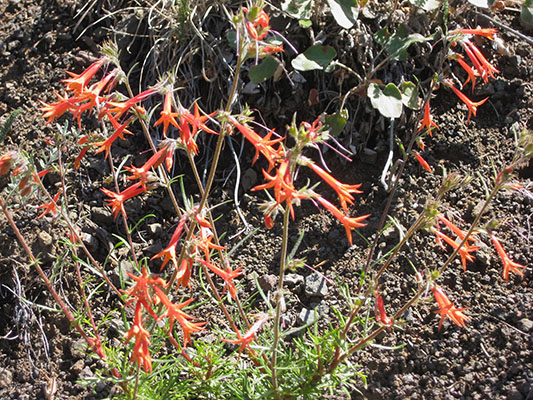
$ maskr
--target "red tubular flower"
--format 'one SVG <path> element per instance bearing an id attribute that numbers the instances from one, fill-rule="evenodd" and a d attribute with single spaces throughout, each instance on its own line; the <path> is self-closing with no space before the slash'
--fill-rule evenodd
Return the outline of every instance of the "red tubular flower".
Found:
<path id="1" fill-rule="evenodd" d="M 440 213 L 438 216 L 437 214 L 437 219 L 444 223 L 447 227 L 453 231 L 462 241 L 466 235 L 465 232 L 458 227 L 442 215 Z M 476 241 L 475 237 L 473 237 L 477 234 L 475 232 L 471 234 L 467 240 L 470 241 L 474 242 Z"/>
<path id="2" fill-rule="evenodd" d="M 492 28 L 479 28 L 477 29 L 458 29 L 450 32 L 451 35 L 463 34 L 468 35 L 474 35 L 483 36 L 489 39 L 490 40 L 494 40 L 494 36 L 497 32 L 499 30 Z"/>
<path id="3" fill-rule="evenodd" d="M 149 89 L 123 102 L 119 102 L 109 101 L 106 104 L 106 108 L 104 111 L 105 114 L 113 113 L 116 120 L 119 120 L 123 114 L 127 112 L 130 108 L 138 102 L 142 101 L 149 97 L 157 91 Z M 101 112 L 100 116 L 104 115 Z"/>
<path id="4" fill-rule="evenodd" d="M 138 301 L 135 311 L 134 323 L 125 335 L 126 340 L 124 344 L 126 344 L 133 338 L 135 338 L 135 343 L 130 362 L 135 362 L 147 372 L 152 372 L 152 365 L 149 347 L 151 343 L 149 339 L 150 335 L 149 331 L 143 327 L 142 318 L 142 308 L 140 303 Z"/>
<path id="5" fill-rule="evenodd" d="M 200 110 L 197 104 L 198 103 L 194 103 L 194 114 L 186 109 L 182 108 L 179 113 L 181 119 L 183 119 L 191 125 L 192 129 L 192 137 L 196 136 L 198 130 L 201 130 L 216 135 L 219 133 L 209 128 L 205 123 L 209 118 L 214 116 L 217 112 L 214 112 L 208 115 L 201 115 Z"/>
<path id="6" fill-rule="evenodd" d="M 40 209 L 44 209 L 44 211 L 36 218 L 39 219 L 43 218 L 46 214 L 51 213 L 54 217 L 58 215 L 57 206 L 57 202 L 61 193 L 59 190 L 55 196 L 54 195 L 53 201 L 44 204 L 36 208 Z"/>
<path id="7" fill-rule="evenodd" d="M 414 151 L 414 155 L 417 160 L 426 171 L 431 172 L 433 171 L 427 162 L 418 152 Z"/>
<path id="8" fill-rule="evenodd" d="M 422 120 L 420 122 L 420 126 L 418 129 L 418 131 L 422 130 L 425 126 L 430 136 L 432 135 L 432 129 L 434 128 L 439 129 L 439 128 L 436 123 L 432 120 L 430 112 L 430 108 L 429 101 L 427 101 L 425 105 L 424 112 L 424 116 Z"/>
<path id="9" fill-rule="evenodd" d="M 138 182 L 118 194 L 107 189 L 101 187 L 101 191 L 111 198 L 105 201 L 107 201 L 108 206 L 112 207 L 112 211 L 115 219 L 116 219 L 121 211 L 125 216 L 126 214 L 124 207 L 124 202 L 129 199 L 139 194 L 144 192 L 142 182 Z"/>
<path id="10" fill-rule="evenodd" d="M 269 24 L 269 17 L 264 10 L 260 10 L 254 20 L 250 22 L 247 22 L 246 27 L 249 34 L 252 39 L 257 40 L 262 40 L 268 33 L 270 29 Z M 243 7 L 243 11 L 248 14 L 248 9 Z"/>
<path id="11" fill-rule="evenodd" d="M 14 164 L 15 164 L 17 153 L 14 151 L 10 151 L 0 156 L 0 176 L 1 176 L 9 172 Z"/>
<path id="12" fill-rule="evenodd" d="M 441 315 L 441 319 L 439 323 L 439 330 L 440 330 L 444 321 L 447 317 L 451 319 L 455 324 L 461 327 L 465 327 L 465 322 L 471 318 L 463 314 L 464 308 L 457 309 L 442 290 L 438 286 L 434 286 L 432 289 L 435 299 L 440 309 L 435 312 Z"/>
<path id="13" fill-rule="evenodd" d="M 102 58 L 94 63 L 90 66 L 83 72 L 81 74 L 77 74 L 67 71 L 71 78 L 62 80 L 62 82 L 66 83 L 67 89 L 68 90 L 73 92 L 77 95 L 81 94 L 85 90 L 86 86 L 95 74 L 97 73 L 101 66 L 106 60 Z"/>
<path id="14" fill-rule="evenodd" d="M 67 111 L 75 108 L 78 100 L 77 98 L 73 97 L 70 98 L 65 95 L 64 97 L 60 95 L 56 92 L 54 92 L 60 100 L 54 103 L 47 104 L 39 100 L 43 106 L 39 109 L 44 112 L 43 118 L 47 118 L 47 124 L 49 124 L 55 119 L 60 117 Z"/>
<path id="15" fill-rule="evenodd" d="M 159 258 L 163 257 L 163 263 L 162 261 L 161 271 L 164 267 L 171 259 L 177 269 L 176 249 L 178 241 L 181 236 L 185 223 L 187 220 L 186 216 L 180 220 L 172 236 L 168 246 L 162 251 L 152 257 L 152 259 Z"/>
<path id="16" fill-rule="evenodd" d="M 268 320 L 268 314 L 263 314 L 249 329 L 243 337 L 238 331 L 236 332 L 237 338 L 232 340 L 226 339 L 222 339 L 222 341 L 233 344 L 239 345 L 239 354 L 241 354 L 250 344 L 255 338 L 257 333 L 262 325 Z M 250 351 L 254 351 L 250 349 Z"/>
<path id="17" fill-rule="evenodd" d="M 499 73 L 500 71 L 487 61 L 481 52 L 473 43 L 468 40 L 463 40 L 462 44 L 465 51 L 475 66 L 484 81 L 487 82 L 489 76 L 493 78 L 495 73 Z"/>
<path id="18" fill-rule="evenodd" d="M 449 80 L 446 80 L 445 82 L 459 98 L 459 99 L 465 103 L 469 110 L 467 121 L 469 120 L 472 114 L 476 117 L 477 111 L 477 107 L 478 107 L 483 104 L 488 100 L 488 97 L 478 102 L 474 102 L 469 99 L 469 98 L 456 88 L 455 87 Z"/>
<path id="19" fill-rule="evenodd" d="M 385 308 L 384 306 L 384 302 L 378 291 L 377 290 L 374 292 L 375 296 L 375 308 L 376 320 L 380 322 L 382 324 L 388 327 L 392 326 L 392 320 L 386 314 Z"/>
<path id="20" fill-rule="evenodd" d="M 232 298 L 236 299 L 237 289 L 233 281 L 233 279 L 241 275 L 242 275 L 242 266 L 233 271 L 228 267 L 224 270 L 206 261 L 202 260 L 196 260 L 203 264 L 207 267 L 214 273 L 224 280 L 225 284 L 224 290 L 228 289 Z"/>
<path id="21" fill-rule="evenodd" d="M 164 162 L 168 148 L 166 145 L 159 150 L 141 167 L 123 167 L 127 170 L 132 173 L 132 176 L 127 177 L 128 180 L 132 180 L 139 179 L 142 184 L 144 190 L 147 191 L 146 183 L 150 182 L 153 178 L 153 174 L 151 172 L 151 168 L 156 168 Z"/>
<path id="22" fill-rule="evenodd" d="M 168 90 L 165 95 L 163 110 L 161 112 L 161 117 L 154 123 L 154 127 L 162 123 L 163 123 L 163 136 L 166 137 L 166 133 L 170 124 L 177 128 L 179 127 L 178 123 L 175 118 L 180 114 L 172 111 L 172 91 Z"/>
<path id="23" fill-rule="evenodd" d="M 189 321 L 193 319 L 192 316 L 181 310 L 191 303 L 195 299 L 191 299 L 179 304 L 172 303 L 165 293 L 159 287 L 154 287 L 154 289 L 166 310 L 159 318 L 169 317 L 169 330 L 168 335 L 172 334 L 172 330 L 175 320 L 179 323 L 182 329 L 184 340 L 183 347 L 186 347 L 188 343 L 191 343 L 191 333 L 203 330 L 203 327 L 207 322 L 194 323 Z"/>
<path id="24" fill-rule="evenodd" d="M 466 261 L 474 262 L 474 258 L 471 253 L 476 252 L 474 251 L 479 250 L 479 246 L 468 245 L 468 241 L 459 249 L 459 253 L 464 271 L 466 271 Z M 458 248 L 458 244 L 450 237 L 434 228 L 432 230 L 437 236 L 437 237 L 442 239 L 454 249 Z"/>
<path id="25" fill-rule="evenodd" d="M 341 183 L 332 176 L 326 171 L 311 161 L 306 164 L 308 166 L 318 175 L 331 187 L 335 190 L 339 198 L 341 205 L 345 212 L 349 212 L 348 211 L 347 203 L 352 204 L 354 199 L 351 193 L 355 193 L 360 194 L 364 192 L 358 190 L 361 186 L 361 184 L 349 185 Z"/>
<path id="26" fill-rule="evenodd" d="M 470 81 L 472 82 L 472 93 L 474 90 L 476 79 L 476 77 L 480 76 L 479 72 L 473 70 L 472 67 L 465 62 L 463 56 L 462 56 L 458 54 L 454 54 L 451 58 L 459 63 L 463 69 L 467 72 L 468 76 L 467 80 L 462 84 L 462 88 L 463 87 Z"/>
<path id="27" fill-rule="evenodd" d="M 284 156 L 283 148 L 280 145 L 276 151 L 273 146 L 285 139 L 281 138 L 271 140 L 271 138 L 273 131 L 271 131 L 263 138 L 249 127 L 241 124 L 234 118 L 230 116 L 229 120 L 255 148 L 256 152 L 252 162 L 252 166 L 256 161 L 260 153 L 264 155 L 269 164 L 268 172 L 270 172 L 274 166 L 276 161 Z"/>
<path id="28" fill-rule="evenodd" d="M 370 214 L 357 217 L 349 217 L 345 215 L 336 207 L 331 203 L 322 197 L 317 195 L 316 199 L 323 207 L 327 209 L 342 223 L 345 228 L 347 236 L 348 241 L 352 246 L 352 239 L 351 230 L 361 227 L 366 226 L 366 224 L 362 223 L 363 220 L 369 217 Z"/>
<path id="29" fill-rule="evenodd" d="M 117 122 L 113 115 L 109 114 L 108 116 L 112 124 L 116 130 L 110 137 L 103 141 L 91 143 L 91 146 L 99 147 L 98 148 L 95 153 L 96 154 L 105 151 L 105 158 L 107 159 L 110 150 L 112 145 L 117 138 L 122 138 L 120 139 L 125 140 L 124 134 L 134 134 L 127 130 L 127 126 L 132 122 L 133 117 L 130 118 L 125 122 L 121 125 Z"/>
<path id="30" fill-rule="evenodd" d="M 141 276 L 136 276 L 128 272 L 127 273 L 130 278 L 136 283 L 129 290 L 122 290 L 127 295 L 128 299 L 124 304 L 128 305 L 134 302 L 143 306 L 154 319 L 158 318 L 151 306 L 155 303 L 154 302 L 150 293 L 150 289 L 155 290 L 156 287 L 166 287 L 167 283 L 160 277 L 152 278 L 148 272 L 147 268 L 143 266 Z"/>
<path id="31" fill-rule="evenodd" d="M 519 269 L 526 268 L 526 266 L 517 263 L 511 260 L 506 253 L 501 244 L 497 238 L 494 233 L 491 233 L 491 238 L 496 249 L 503 263 L 503 277 L 507 282 L 509 277 L 509 272 L 512 271 L 522 276 L 525 274 Z"/>

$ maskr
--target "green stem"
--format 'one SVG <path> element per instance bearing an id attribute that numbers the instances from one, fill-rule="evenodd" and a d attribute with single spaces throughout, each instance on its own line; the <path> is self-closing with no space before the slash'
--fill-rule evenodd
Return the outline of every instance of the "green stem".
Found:
<path id="1" fill-rule="evenodd" d="M 272 378 L 272 382 L 277 398 L 280 398 L 278 391 L 279 386 L 276 366 L 277 362 L 277 350 L 280 338 L 280 327 L 281 311 L 284 301 L 283 288 L 287 254 L 289 234 L 289 228 L 290 210 L 287 204 L 284 212 L 282 244 L 281 253 L 279 277 L 276 299 L 276 310 L 274 324 L 274 331 L 272 349 L 272 359 L 271 364 Z"/>

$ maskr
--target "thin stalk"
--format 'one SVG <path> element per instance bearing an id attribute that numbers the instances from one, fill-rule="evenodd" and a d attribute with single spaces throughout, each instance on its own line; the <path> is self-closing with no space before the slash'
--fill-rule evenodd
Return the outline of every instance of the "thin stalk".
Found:
<path id="1" fill-rule="evenodd" d="M 280 338 L 280 326 L 281 310 L 284 297 L 283 292 L 284 277 L 285 273 L 288 244 L 289 234 L 289 228 L 290 210 L 287 205 L 284 212 L 282 243 L 280 265 L 279 277 L 276 301 L 276 311 L 275 315 L 273 336 L 271 368 L 272 374 L 272 383 L 277 398 L 279 398 L 278 390 L 279 386 L 276 366 L 277 362 L 277 350 Z"/>

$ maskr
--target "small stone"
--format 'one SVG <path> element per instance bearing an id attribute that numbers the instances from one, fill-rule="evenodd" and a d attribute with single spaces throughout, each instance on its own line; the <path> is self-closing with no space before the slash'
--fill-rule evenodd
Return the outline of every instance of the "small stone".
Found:
<path id="1" fill-rule="evenodd" d="M 258 278 L 258 282 L 260 287 L 264 292 L 273 291 L 275 288 L 277 284 L 278 279 L 277 276 L 269 274 L 264 274 L 266 275 L 263 275 Z"/>
<path id="2" fill-rule="evenodd" d="M 102 207 L 94 207 L 92 208 L 91 209 L 91 220 L 97 224 L 101 226 L 105 226 L 113 224 L 113 217 L 111 212 L 109 209 Z"/>
<path id="3" fill-rule="evenodd" d="M 303 308 L 299 314 L 298 317 L 297 321 L 299 325 L 305 325 L 313 323 L 318 319 L 318 310 Z"/>
<path id="4" fill-rule="evenodd" d="M 151 235 L 160 234 L 162 231 L 162 225 L 159 223 L 152 223 L 154 224 L 149 224 L 147 227 L 148 231 Z"/>
<path id="5" fill-rule="evenodd" d="M 89 250 L 93 251 L 97 249 L 98 245 L 98 239 L 94 236 L 88 233 L 84 232 L 83 231 L 80 235 L 80 237 L 81 241 L 87 246 Z"/>
<path id="6" fill-rule="evenodd" d="M 533 331 L 533 321 L 526 318 L 519 320 L 518 325 L 519 329 L 525 332 L 529 332 Z"/>
<path id="7" fill-rule="evenodd" d="M 90 378 L 94 376 L 94 374 L 91 370 L 89 366 L 87 366 L 79 373 L 79 377 L 82 378 Z"/>
<path id="8" fill-rule="evenodd" d="M 524 398 L 520 392 L 516 389 L 514 388 L 510 390 L 507 396 L 507 400 L 523 400 Z"/>
<path id="9" fill-rule="evenodd" d="M 243 174 L 241 178 L 241 186 L 244 192 L 246 192 L 251 188 L 255 186 L 256 186 L 258 178 L 257 172 L 253 169 L 252 168 L 248 168 Z"/>
<path id="10" fill-rule="evenodd" d="M 51 235 L 48 233 L 44 231 L 40 231 L 38 235 L 38 239 L 39 243 L 43 248 L 47 249 L 51 247 L 53 243 L 53 239 Z"/>
<path id="11" fill-rule="evenodd" d="M 12 372 L 5 368 L 1 367 L 0 368 L 0 388 L 10 388 L 12 384 L 13 379 L 13 375 Z"/>
<path id="12" fill-rule="evenodd" d="M 371 165 L 375 165 L 377 160 L 377 153 L 375 150 L 368 148 L 364 148 L 362 152 L 360 154 L 361 161 L 367 164 Z"/>
<path id="13" fill-rule="evenodd" d="M 299 288 L 304 282 L 304 277 L 298 274 L 287 274 L 285 277 L 284 281 L 288 288 Z"/>
<path id="14" fill-rule="evenodd" d="M 77 375 L 80 374 L 83 369 L 85 365 L 85 362 L 82 358 L 74 363 L 74 365 L 72 365 L 71 370 L 73 372 Z"/>
<path id="15" fill-rule="evenodd" d="M 305 278 L 305 294 L 310 297 L 317 296 L 321 297 L 325 296 L 328 292 L 328 288 L 325 279 L 323 275 L 319 273 L 313 273 Z"/>
<path id="16" fill-rule="evenodd" d="M 78 339 L 78 340 L 70 342 L 70 352 L 73 359 L 81 359 L 85 356 L 86 348 L 87 350 L 87 345 L 84 339 Z"/>

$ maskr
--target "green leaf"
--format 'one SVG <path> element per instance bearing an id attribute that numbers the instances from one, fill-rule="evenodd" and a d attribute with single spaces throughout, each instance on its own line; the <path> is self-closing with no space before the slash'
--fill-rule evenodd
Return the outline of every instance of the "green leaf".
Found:
<path id="1" fill-rule="evenodd" d="M 520 15 L 522 24 L 527 28 L 533 28 L 533 0 L 527 0 L 522 4 L 521 9 L 521 13 Z"/>
<path id="2" fill-rule="evenodd" d="M 330 115 L 325 114 L 325 125 L 328 130 L 330 135 L 334 136 L 338 136 L 343 130 L 346 124 L 348 117 L 348 113 L 346 109 L 344 109 Z"/>
<path id="3" fill-rule="evenodd" d="M 272 77 L 276 71 L 278 67 L 279 63 L 274 57 L 268 56 L 259 64 L 251 68 L 250 67 L 249 76 L 252 82 L 256 84 L 261 83 Z"/>
<path id="4" fill-rule="evenodd" d="M 383 91 L 376 83 L 371 83 L 367 90 L 367 94 L 371 101 L 373 107 L 379 111 L 385 118 L 399 118 L 402 112 L 402 95 L 399 89 L 392 83 L 388 84 Z"/>
<path id="5" fill-rule="evenodd" d="M 410 3 L 417 7 L 422 9 L 426 11 L 432 11 L 436 9 L 440 6 L 441 2 L 440 0 L 410 0 Z"/>
<path id="6" fill-rule="evenodd" d="M 402 83 L 401 87 L 401 91 L 402 101 L 403 105 L 413 110 L 419 110 L 421 106 L 421 101 L 419 97 L 418 90 L 417 86 L 413 82 L 407 81 Z"/>
<path id="7" fill-rule="evenodd" d="M 338 24 L 343 28 L 348 29 L 352 27 L 355 23 L 358 17 L 359 8 L 358 4 L 356 0 L 327 0 L 328 4 L 335 19 Z"/>
<path id="8" fill-rule="evenodd" d="M 294 69 L 302 71 L 314 70 L 319 69 L 324 69 L 337 55 L 336 51 L 333 47 L 329 46 L 314 45 L 310 47 L 303 53 L 298 55 L 291 63 Z"/>
<path id="9" fill-rule="evenodd" d="M 407 30 L 403 24 L 398 27 L 397 33 L 390 34 L 387 29 L 382 29 L 375 34 L 375 39 L 377 43 L 385 47 L 393 60 L 405 60 L 408 56 L 407 50 L 410 45 L 414 43 L 428 41 L 432 39 L 432 37 L 426 37 L 416 33 L 407 35 Z"/>
<path id="10" fill-rule="evenodd" d="M 309 20 L 312 14 L 312 0 L 284 0 L 281 5 L 282 10 L 292 17 L 297 19 L 304 20 Z"/>

